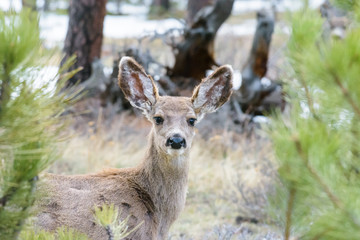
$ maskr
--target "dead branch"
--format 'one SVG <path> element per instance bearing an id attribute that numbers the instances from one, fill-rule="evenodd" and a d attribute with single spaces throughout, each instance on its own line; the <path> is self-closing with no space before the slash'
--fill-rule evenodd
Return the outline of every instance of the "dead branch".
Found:
<path id="1" fill-rule="evenodd" d="M 183 41 L 182 41 L 176 45 L 175 58 L 175 63 L 173 68 L 168 70 L 168 75 L 171 77 L 183 77 L 196 79 L 196 81 L 200 81 L 205 76 L 206 70 L 213 69 L 211 68 L 218 65 L 214 59 L 214 41 L 217 31 L 226 19 L 230 16 L 234 0 L 217 0 L 213 6 L 208 6 L 201 9 L 195 17 L 193 22 L 184 32 Z M 182 81 L 182 79 L 177 79 L 177 81 Z"/>

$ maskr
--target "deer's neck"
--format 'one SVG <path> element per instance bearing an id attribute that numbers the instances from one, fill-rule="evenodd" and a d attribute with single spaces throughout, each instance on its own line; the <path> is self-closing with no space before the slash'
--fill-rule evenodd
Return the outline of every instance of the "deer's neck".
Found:
<path id="1" fill-rule="evenodd" d="M 189 165 L 189 152 L 187 149 L 183 154 L 170 156 L 157 148 L 154 141 L 153 132 L 150 132 L 150 146 L 147 152 L 147 155 L 144 161 L 140 166 L 140 173 L 145 190 L 148 192 L 152 199 L 156 209 L 159 214 L 160 230 L 164 235 L 166 230 L 177 217 L 185 204 L 185 201 L 187 189 L 187 184 Z M 160 229 L 162 228 L 166 229 L 163 231 Z"/>

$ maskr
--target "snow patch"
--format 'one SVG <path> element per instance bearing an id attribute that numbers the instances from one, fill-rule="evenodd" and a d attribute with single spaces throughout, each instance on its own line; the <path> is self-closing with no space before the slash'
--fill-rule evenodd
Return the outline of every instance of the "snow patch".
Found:
<path id="1" fill-rule="evenodd" d="M 169 29 L 174 28 L 184 28 L 181 22 L 175 19 L 170 19 L 172 18 L 161 20 L 147 20 L 145 16 L 106 16 L 104 23 L 104 36 L 112 38 L 125 38 L 138 37 L 151 34 L 155 32 L 160 33 L 160 34 L 165 32 Z"/>
<path id="2" fill-rule="evenodd" d="M 40 31 L 40 38 L 44 40 L 44 45 L 49 48 L 53 47 L 57 45 L 61 42 L 62 45 L 64 41 L 66 36 L 68 25 L 68 16 L 64 15 L 59 15 L 51 13 L 43 13 L 40 17 L 40 23 L 39 21 Z"/>
<path id="3" fill-rule="evenodd" d="M 117 4 L 114 2 L 108 2 L 106 6 L 107 11 L 113 13 L 117 13 L 133 15 L 146 15 L 148 12 L 148 6 L 146 5 L 136 5 L 124 3 L 120 3 L 119 10 Z"/>
<path id="4" fill-rule="evenodd" d="M 121 39 L 119 38 L 135 38 L 155 33 L 156 32 L 161 34 L 171 28 L 177 28 L 182 29 L 183 27 L 182 23 L 175 19 L 153 20 L 147 20 L 145 16 L 106 16 L 104 22 L 104 37 Z M 59 45 L 62 47 L 66 36 L 68 25 L 68 16 L 64 15 L 59 15 L 51 13 L 43 13 L 40 17 L 40 36 L 44 41 L 44 45 L 47 47 L 53 47 Z"/>
<path id="5" fill-rule="evenodd" d="M 235 90 L 235 91 L 239 89 L 241 87 L 242 79 L 242 75 L 240 70 L 234 70 L 233 75 L 233 90 Z"/>
<path id="6" fill-rule="evenodd" d="M 56 85 L 58 78 L 58 73 L 59 67 L 57 66 L 45 66 L 40 68 L 38 67 L 30 67 L 26 69 L 23 75 L 19 75 L 20 77 L 20 81 L 25 82 L 30 85 L 34 89 L 41 89 L 47 93 L 53 93 L 56 89 Z M 15 91 L 13 96 L 15 97 L 19 96 L 19 94 L 20 88 Z M 15 74 L 17 74 L 15 69 Z"/>
<path id="7" fill-rule="evenodd" d="M 20 11 L 22 7 L 22 5 L 21 0 L 13 0 L 9 1 L 5 0 L 1 0 L 0 3 L 0 9 L 6 11 L 10 10 L 11 8 L 17 11 Z"/>
<path id="8" fill-rule="evenodd" d="M 221 26 L 218 33 L 220 35 L 229 35 L 242 36 L 253 35 L 255 32 L 257 23 L 256 19 L 252 19 L 244 21 L 244 23 L 235 25 L 233 24 L 226 24 L 226 23 Z"/>
<path id="9" fill-rule="evenodd" d="M 35 72 L 36 79 L 35 79 L 34 83 L 34 87 L 37 88 L 41 88 L 45 85 L 47 85 L 45 91 L 49 91 L 51 92 L 55 90 L 57 81 L 58 80 L 57 77 L 59 69 L 59 67 L 57 66 L 44 66 L 46 67 L 42 67 L 38 72 Z"/>
<path id="10" fill-rule="evenodd" d="M 241 14 L 247 12 L 251 12 L 258 11 L 262 9 L 268 9 L 272 7 L 272 5 L 275 5 L 277 10 L 281 12 L 288 11 L 294 11 L 298 10 L 303 6 L 302 1 L 298 0 L 271 0 L 267 1 L 261 0 L 238 0 L 234 2 L 232 13 L 232 14 L 236 15 Z M 310 0 L 310 7 L 314 9 L 320 6 L 325 0 Z"/>

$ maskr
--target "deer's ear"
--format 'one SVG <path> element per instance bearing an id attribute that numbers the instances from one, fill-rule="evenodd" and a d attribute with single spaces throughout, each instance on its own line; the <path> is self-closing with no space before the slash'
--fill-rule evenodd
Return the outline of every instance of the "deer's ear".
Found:
<path id="1" fill-rule="evenodd" d="M 191 99 L 196 113 L 198 114 L 200 119 L 207 113 L 213 112 L 223 105 L 228 100 L 231 95 L 233 86 L 232 81 L 233 71 L 231 65 L 226 65 L 220 67 L 216 70 L 208 77 L 203 80 L 194 90 L 193 95 Z"/>
<path id="2" fill-rule="evenodd" d="M 131 105 L 144 111 L 149 112 L 159 97 L 157 88 L 152 78 L 146 74 L 143 68 L 133 59 L 129 57 L 123 57 L 120 62 L 119 67 L 118 83 L 124 94 L 131 104 Z"/>

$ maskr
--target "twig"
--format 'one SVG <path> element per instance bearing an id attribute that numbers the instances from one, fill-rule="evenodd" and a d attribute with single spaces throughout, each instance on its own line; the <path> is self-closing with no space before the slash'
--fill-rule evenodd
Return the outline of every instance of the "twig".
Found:
<path id="1" fill-rule="evenodd" d="M 163 33 L 159 33 L 156 31 L 155 31 L 147 36 L 144 37 L 148 37 L 150 42 L 154 41 L 156 39 L 161 39 L 163 43 L 173 48 L 176 48 L 176 44 L 177 45 L 174 38 L 174 32 L 179 32 L 179 35 L 183 35 L 184 29 L 178 28 L 171 28 L 169 29 Z M 170 39 L 170 43 L 167 39 L 168 36 Z"/>
<path id="2" fill-rule="evenodd" d="M 110 225 L 106 226 L 105 230 L 106 230 L 108 236 L 108 240 L 114 240 L 114 236 L 110 226 L 108 226 Z"/>
<path id="3" fill-rule="evenodd" d="M 300 81 L 302 86 L 304 87 L 307 101 L 308 103 L 309 109 L 311 113 L 316 120 L 320 121 L 320 118 L 319 117 L 315 112 L 313 99 L 312 98 L 308 87 L 302 77 L 300 77 Z"/>
<path id="4" fill-rule="evenodd" d="M 231 98 L 231 101 L 232 103 L 238 118 L 240 122 L 241 122 L 245 119 L 243 111 L 242 111 L 240 106 L 238 102 L 233 98 Z"/>
<path id="5" fill-rule="evenodd" d="M 1 107 L 5 106 L 6 102 L 10 99 L 9 90 L 9 86 L 11 81 L 10 76 L 10 75 L 8 72 L 7 64 L 5 62 L 3 65 L 3 70 L 4 72 L 1 86 L 0 87 L 0 110 L 1 112 Z"/>
<path id="6" fill-rule="evenodd" d="M 351 105 L 355 112 L 358 116 L 360 119 L 360 110 L 359 106 L 357 106 L 355 102 L 352 98 L 349 93 L 349 90 L 344 86 L 339 78 L 335 72 L 331 70 L 329 70 L 332 75 L 333 75 L 335 82 L 340 88 L 345 98 L 349 103 Z"/>

